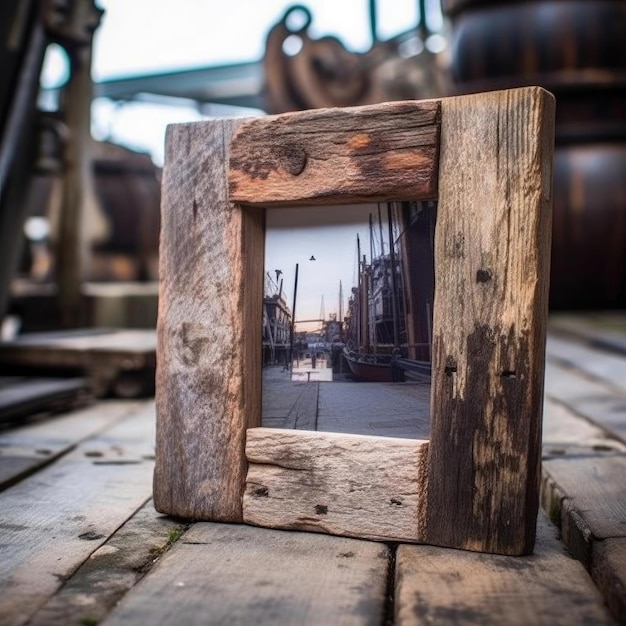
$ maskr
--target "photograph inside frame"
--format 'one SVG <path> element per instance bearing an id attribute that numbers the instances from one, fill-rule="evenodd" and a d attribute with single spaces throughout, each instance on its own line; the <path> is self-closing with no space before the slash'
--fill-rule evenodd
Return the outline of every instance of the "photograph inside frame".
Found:
<path id="1" fill-rule="evenodd" d="M 263 393 L 263 426 L 421 439 L 429 437 L 431 352 L 434 290 L 434 237 L 436 217 L 436 201 L 304 207 L 266 210 L 266 229 L 262 331 Z"/>

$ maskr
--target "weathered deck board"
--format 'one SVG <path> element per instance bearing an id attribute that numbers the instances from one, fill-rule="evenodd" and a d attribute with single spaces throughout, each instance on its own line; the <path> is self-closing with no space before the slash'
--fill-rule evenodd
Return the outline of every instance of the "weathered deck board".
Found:
<path id="1" fill-rule="evenodd" d="M 626 396 L 608 382 L 597 376 L 600 370 L 598 365 L 605 356 L 612 357 L 608 352 L 597 352 L 594 357 L 596 361 L 596 375 L 592 379 L 576 363 L 558 360 L 548 361 L 546 369 L 546 395 L 544 413 L 544 448 L 542 506 L 560 529 L 562 539 L 570 552 L 586 566 L 611 610 L 620 623 L 626 623 L 626 569 L 623 562 L 626 536 Z"/>
<path id="2" fill-rule="evenodd" d="M 44 421 L 0 432 L 0 491 L 41 467 L 47 465 L 86 438 L 96 434 L 125 418 L 143 405 L 139 402 L 106 401 L 85 409 L 49 418 Z"/>
<path id="3" fill-rule="evenodd" d="M 267 527 L 325 532 L 347 536 L 394 541 L 423 541 L 424 507 L 428 442 L 424 441 L 331 433 L 257 428 L 248 431 L 246 453 L 249 464 L 244 497 L 244 520 L 249 523 Z"/>
<path id="4" fill-rule="evenodd" d="M 38 412 L 66 410 L 85 404 L 84 398 L 87 394 L 87 385 L 85 380 L 80 378 L 54 378 L 11 376 L 0 376 L 0 424 L 17 421 L 17 418 L 23 418 Z"/>
<path id="5" fill-rule="evenodd" d="M 546 365 L 546 396 L 565 404 L 572 410 L 601 426 L 626 442 L 626 394 L 601 381 L 589 379 L 582 371 L 548 361 Z"/>
<path id="6" fill-rule="evenodd" d="M 29 626 L 66 626 L 70 624 L 80 624 L 97 623 L 104 619 L 125 593 L 135 585 L 153 565 L 170 545 L 171 541 L 170 531 L 177 533 L 185 529 L 177 520 L 159 515 L 150 500 L 118 530 L 110 539 L 94 552 L 89 557 L 54 596 L 43 605 L 29 622 Z"/>
<path id="7" fill-rule="evenodd" d="M 626 453 L 626 443 L 615 437 L 604 429 L 578 414 L 573 413 L 571 409 L 566 405 L 558 403 L 547 397 L 544 402 L 543 445 L 543 459 L 560 458 L 566 456 L 597 455 L 603 453 Z"/>
<path id="8" fill-rule="evenodd" d="M 570 626 L 593 624 L 614 624 L 600 596 L 582 565 L 568 556 L 556 538 L 556 529 L 541 515 L 538 526 L 538 541 L 533 555 L 517 557 L 477 554 L 427 546 L 399 545 L 396 562 L 396 625 L 401 626 L 436 624 L 465 624 L 525 626 L 529 624 L 544 624 Z"/>
<path id="9" fill-rule="evenodd" d="M 66 368 L 79 370 L 85 373 L 89 380 L 92 391 L 98 397 L 105 397 L 111 390 L 120 397 L 130 398 L 138 397 L 150 389 L 150 378 L 155 366 L 156 336 L 154 330 L 122 330 L 80 329 L 82 330 L 24 334 L 11 341 L 0 342 L 0 365 L 5 369 L 17 366 L 39 370 Z M 124 379 L 139 374 L 145 374 L 146 379 L 130 384 Z"/>
<path id="10" fill-rule="evenodd" d="M 626 453 L 599 453 L 595 455 L 552 458 L 544 461 L 543 470 L 546 488 L 550 494 L 551 507 L 556 510 L 561 500 L 561 529 L 564 541 L 574 555 L 587 565 L 590 561 L 591 545 L 593 541 L 626 536 Z"/>
<path id="11" fill-rule="evenodd" d="M 2 557 L 0 561 L 0 625 L 5 626 L 23 625 L 93 551 L 150 498 L 153 461 L 154 404 L 149 401 L 141 410 L 78 446 L 75 450 L 58 461 L 0 494 Z"/>
<path id="12" fill-rule="evenodd" d="M 621 625 L 626 623 L 626 537 L 610 539 L 594 543 L 592 553 L 591 576 L 600 591 L 603 595 L 607 604 L 613 615 Z"/>
<path id="13" fill-rule="evenodd" d="M 626 361 L 623 357 L 560 338 L 550 336 L 546 348 L 546 355 L 549 360 L 565 363 L 574 368 L 621 391 L 626 393 Z"/>
<path id="14" fill-rule="evenodd" d="M 147 624 L 154 626 L 177 624 L 247 626 L 251 624 L 364 625 L 378 626 L 383 622 L 389 557 L 388 549 L 384 544 L 306 533 L 297 533 L 214 523 L 197 523 L 127 596 L 101 625 L 108 626 Z"/>
<path id="15" fill-rule="evenodd" d="M 561 314 L 550 316 L 550 329 L 558 334 L 582 340 L 594 347 L 626 355 L 626 319 L 623 315 L 606 313 L 591 312 L 583 315 Z"/>

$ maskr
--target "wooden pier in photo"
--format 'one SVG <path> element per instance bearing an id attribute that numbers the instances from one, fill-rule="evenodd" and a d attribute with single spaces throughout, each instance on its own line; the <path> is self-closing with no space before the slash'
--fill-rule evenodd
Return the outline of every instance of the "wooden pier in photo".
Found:
<path id="1" fill-rule="evenodd" d="M 211 522 L 188 523 L 156 513 L 151 505 L 155 414 L 153 400 L 101 401 L 88 408 L 40 419 L 0 432 L 0 622 L 1 626 L 91 624 L 106 626 L 240 624 L 351 624 L 360 625 L 477 624 L 552 624 L 573 625 L 626 623 L 626 317 L 554 317 L 548 339 L 543 438 L 542 505 L 534 554 L 520 557 L 490 555 L 430 546 L 361 540 L 309 532 L 297 532 Z"/>

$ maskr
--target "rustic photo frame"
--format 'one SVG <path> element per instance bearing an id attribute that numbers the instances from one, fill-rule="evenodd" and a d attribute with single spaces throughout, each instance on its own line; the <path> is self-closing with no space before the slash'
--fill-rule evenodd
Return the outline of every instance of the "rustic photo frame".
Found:
<path id="1" fill-rule="evenodd" d="M 157 438 L 154 496 L 157 511 L 187 519 L 244 522 L 270 527 L 308 530 L 383 540 L 412 542 L 515 555 L 533 551 L 539 494 L 542 399 L 550 249 L 554 98 L 543 89 L 533 87 L 435 100 L 389 103 L 358 108 L 309 111 L 242 120 L 225 119 L 168 127 L 163 183 L 157 369 Z M 261 318 L 265 207 L 419 200 L 438 199 L 435 245 L 435 283 L 430 441 L 261 428 Z"/>

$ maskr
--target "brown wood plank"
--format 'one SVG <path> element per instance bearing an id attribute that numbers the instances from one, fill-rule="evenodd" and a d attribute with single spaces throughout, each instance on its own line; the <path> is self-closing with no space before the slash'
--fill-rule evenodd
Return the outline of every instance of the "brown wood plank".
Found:
<path id="1" fill-rule="evenodd" d="M 564 340 L 551 335 L 547 343 L 546 356 L 549 360 L 567 365 L 622 392 L 626 392 L 626 360 L 623 356 L 592 348 L 576 342 Z"/>
<path id="2" fill-rule="evenodd" d="M 0 491 L 41 467 L 47 465 L 71 449 L 87 437 L 95 435 L 137 411 L 143 404 L 136 402 L 106 401 L 85 409 L 62 415 L 51 416 L 39 422 L 0 432 Z"/>
<path id="3" fill-rule="evenodd" d="M 389 554 L 388 548 L 382 544 L 308 533 L 298 533 L 261 529 L 238 525 L 201 523 L 194 525 L 144 580 L 131 590 L 105 622 L 107 626 L 146 624 L 156 626 L 177 623 L 187 626 L 228 624 L 232 626 L 255 624 L 294 624 L 327 626 L 331 624 L 379 626 L 383 622 Z"/>
<path id="4" fill-rule="evenodd" d="M 538 501 L 543 368 L 548 285 L 551 215 L 551 181 L 554 117 L 554 98 L 538 87 L 446 99 L 442 101 L 441 156 L 435 251 L 436 283 L 433 334 L 432 416 L 427 515 L 427 541 L 436 545 L 521 555 L 532 550 Z"/>
<path id="5" fill-rule="evenodd" d="M 70 624 L 96 624 L 103 620 L 125 594 L 130 589 L 145 575 L 185 529 L 178 521 L 158 514 L 150 501 L 132 517 L 105 543 L 91 554 L 75 573 L 68 579 L 60 590 L 41 607 L 29 622 L 29 626 L 66 626 Z"/>
<path id="6" fill-rule="evenodd" d="M 604 598 L 611 612 L 619 624 L 626 624 L 626 537 L 616 539 L 607 539 L 601 542 L 594 543 L 592 555 L 591 576 Z"/>
<path id="7" fill-rule="evenodd" d="M 0 562 L 0 625 L 5 626 L 23 625 L 83 562 L 150 497 L 153 464 L 154 406 L 150 401 L 139 411 L 99 435 L 84 442 L 72 452 L 53 464 L 0 494 L 0 525 L 3 547 Z"/>
<path id="8" fill-rule="evenodd" d="M 248 431 L 246 450 L 249 465 L 244 502 L 244 521 L 266 527 L 305 530 L 373 539 L 415 541 L 423 540 L 423 511 L 426 455 L 429 442 L 424 441 L 315 432 L 257 428 Z"/>
<path id="9" fill-rule="evenodd" d="M 597 590 L 582 566 L 568 555 L 556 538 L 556 529 L 540 515 L 535 554 L 521 557 L 477 554 L 427 546 L 399 545 L 396 564 L 396 625 L 401 626 L 436 624 L 451 624 L 512 625 L 544 624 L 568 626 L 613 623 Z"/>
<path id="10" fill-rule="evenodd" d="M 267 206 L 302 204 L 345 204 L 355 202 L 373 202 L 393 200 L 415 200 L 435 198 L 437 190 L 437 178 L 440 106 L 438 100 L 419 102 L 395 102 L 370 106 L 336 109 L 322 109 L 251 119 L 242 124 L 232 140 L 230 163 L 230 193 L 232 201 Z"/>
<path id="11" fill-rule="evenodd" d="M 230 136 L 239 121 L 224 120 L 169 127 L 166 144 L 166 161 L 163 181 L 160 262 L 161 285 L 159 299 L 157 386 L 157 458 L 154 487 L 155 507 L 161 512 L 192 519 L 240 521 L 246 469 L 245 448 L 245 427 L 261 425 L 261 334 L 250 330 L 260 327 L 263 283 L 260 262 L 264 255 L 264 216 L 261 210 L 242 209 L 229 203 L 225 177 Z"/>

